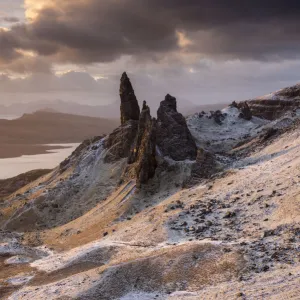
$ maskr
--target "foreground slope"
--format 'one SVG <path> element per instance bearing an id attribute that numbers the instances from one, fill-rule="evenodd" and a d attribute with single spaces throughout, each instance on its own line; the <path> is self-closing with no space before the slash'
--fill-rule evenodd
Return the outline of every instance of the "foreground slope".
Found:
<path id="1" fill-rule="evenodd" d="M 161 116 L 158 120 L 155 174 L 142 183 L 135 167 L 140 166 L 146 172 L 152 160 L 152 147 L 147 148 L 147 141 L 153 141 L 152 136 L 142 121 L 148 110 L 145 104 L 139 120 L 129 120 L 108 136 L 85 141 L 72 155 L 56 169 L 15 193 L 0 207 L 2 228 L 0 250 L 2 254 L 0 275 L 2 296 L 11 299 L 232 299 L 241 297 L 247 299 L 297 299 L 300 292 L 300 268 L 299 253 L 300 231 L 299 170 L 300 122 L 296 116 L 289 114 L 272 122 L 254 118 L 247 120 L 240 117 L 240 111 L 235 107 L 230 107 L 217 114 L 202 114 L 189 117 L 186 123 L 196 143 L 191 141 L 187 132 L 190 151 L 182 151 L 172 159 L 169 155 L 179 151 L 160 142 L 160 129 L 174 133 Z M 174 99 L 167 96 L 160 109 L 167 107 L 169 123 L 175 120 L 185 123 L 174 109 Z M 133 140 L 133 149 L 122 143 L 124 135 Z M 140 154 L 137 160 L 127 158 L 136 148 Z M 180 148 L 179 140 L 172 136 L 169 143 Z M 209 169 L 201 159 L 203 155 L 210 164 Z M 175 132 L 187 129 L 178 127 L 176 122 Z M 197 159 L 194 152 L 195 143 L 198 148 Z"/>

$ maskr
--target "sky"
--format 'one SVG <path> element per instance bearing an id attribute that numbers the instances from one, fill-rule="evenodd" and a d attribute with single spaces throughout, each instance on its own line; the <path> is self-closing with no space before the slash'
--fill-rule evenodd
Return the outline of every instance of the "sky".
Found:
<path id="1" fill-rule="evenodd" d="M 45 97 L 98 105 L 118 101 L 118 87 L 120 77 L 123 71 L 127 71 L 133 83 L 138 99 L 156 102 L 163 99 L 166 93 L 170 93 L 183 103 L 197 105 L 250 99 L 299 82 L 300 52 L 300 18 L 300 2 L 295 0 L 276 0 L 272 1 L 248 0 L 194 0 L 7 0 L 0 0 L 0 103 L 36 100 Z"/>

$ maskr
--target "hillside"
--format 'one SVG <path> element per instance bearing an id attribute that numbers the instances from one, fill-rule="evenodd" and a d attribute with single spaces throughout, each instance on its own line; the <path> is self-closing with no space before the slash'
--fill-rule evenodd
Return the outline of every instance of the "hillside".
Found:
<path id="1" fill-rule="evenodd" d="M 39 170 L 35 170 L 24 173 L 12 178 L 1 180 L 0 181 L 0 201 L 5 199 L 5 197 L 6 197 L 30 183 L 34 181 L 40 177 L 48 173 L 52 170 L 45 169 L 41 169 Z"/>
<path id="2" fill-rule="evenodd" d="M 248 106 L 239 108 L 234 105 L 212 113 L 197 113 L 185 119 L 177 110 L 177 100 L 168 93 L 153 118 L 145 101 L 140 109 L 129 79 L 124 72 L 120 83 L 121 123 L 110 135 L 87 140 L 79 146 L 73 154 L 52 171 L 16 191 L 0 204 L 0 292 L 3 299 L 65 299 L 138 300 L 255 299 L 300 299 L 300 259 L 299 255 L 300 233 L 300 173 L 299 169 L 300 119 L 292 111 L 272 121 L 252 116 Z"/>
<path id="3" fill-rule="evenodd" d="M 296 111 L 300 106 L 300 85 L 296 83 L 296 85 L 289 87 L 284 88 L 266 95 L 265 95 L 246 101 L 248 104 L 253 114 L 256 116 L 270 120 L 273 120 L 282 116 L 288 111 L 292 111 L 296 112 Z"/>
<path id="4" fill-rule="evenodd" d="M 118 124 L 118 120 L 95 118 L 45 111 L 39 111 L 32 114 L 24 114 L 21 118 L 13 120 L 0 120 L 0 141 L 1 145 L 0 152 L 0 158 L 15 157 L 26 154 L 35 154 L 44 153 L 53 147 L 43 145 L 48 144 L 75 143 L 94 136 L 106 134 L 112 131 Z M 59 147 L 55 146 L 56 150 Z"/>

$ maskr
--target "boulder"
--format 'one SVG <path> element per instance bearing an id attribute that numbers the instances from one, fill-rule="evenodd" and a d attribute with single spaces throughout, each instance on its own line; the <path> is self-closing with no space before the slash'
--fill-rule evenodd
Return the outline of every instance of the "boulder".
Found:
<path id="1" fill-rule="evenodd" d="M 177 112 L 177 103 L 175 98 L 168 94 L 165 98 L 165 100 L 160 103 L 160 106 L 157 112 L 157 124 L 156 141 L 160 151 L 163 156 L 167 156 L 171 158 L 176 161 L 181 161 L 186 159 L 195 160 L 197 155 L 197 148 L 194 140 L 189 130 L 185 119 L 182 114 Z"/>

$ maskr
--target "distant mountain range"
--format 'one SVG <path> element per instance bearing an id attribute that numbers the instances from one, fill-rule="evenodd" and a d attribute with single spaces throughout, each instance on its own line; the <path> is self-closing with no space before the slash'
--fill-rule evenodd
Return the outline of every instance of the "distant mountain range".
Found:
<path id="1" fill-rule="evenodd" d="M 107 105 L 98 106 L 86 105 L 68 101 L 56 100 L 51 101 L 37 101 L 26 103 L 14 103 L 8 106 L 0 105 L 0 115 L 15 115 L 20 116 L 26 113 L 31 113 L 42 110 L 53 111 L 66 114 L 80 115 L 84 116 L 105 118 L 110 119 L 119 119 L 119 112 L 120 104 L 117 102 Z M 223 103 L 215 104 L 201 105 L 197 106 L 192 103 L 188 101 L 178 101 L 178 106 L 181 112 L 185 115 L 189 115 L 203 110 L 206 111 L 221 109 L 228 105 Z M 159 105 L 158 103 L 149 103 L 151 110 L 156 111 Z"/>

